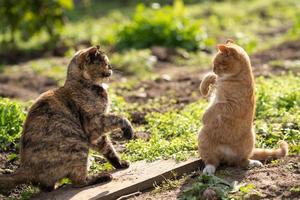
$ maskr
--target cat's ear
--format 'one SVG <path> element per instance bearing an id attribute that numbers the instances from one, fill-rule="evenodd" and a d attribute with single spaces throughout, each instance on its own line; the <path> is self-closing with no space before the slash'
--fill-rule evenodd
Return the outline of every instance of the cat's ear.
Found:
<path id="1" fill-rule="evenodd" d="M 236 49 L 231 46 L 232 45 L 224 44 L 221 44 L 217 45 L 219 51 L 223 54 L 228 55 L 226 56 L 235 55 L 236 53 Z"/>
<path id="2" fill-rule="evenodd" d="M 227 39 L 226 41 L 226 45 L 227 44 L 233 43 L 234 45 L 234 40 L 230 39 Z"/>
<path id="3" fill-rule="evenodd" d="M 85 63 L 90 63 L 94 57 L 95 57 L 97 52 L 99 48 L 99 46 L 95 46 L 97 47 L 91 47 L 80 52 L 77 60 L 79 67 L 82 69 Z"/>
<path id="4" fill-rule="evenodd" d="M 222 53 L 228 53 L 228 47 L 224 44 L 218 44 L 217 46 L 218 50 Z"/>
<path id="5" fill-rule="evenodd" d="M 89 61 L 90 58 L 94 56 L 95 56 L 95 55 L 98 50 L 98 46 L 96 47 L 91 47 L 86 50 L 85 53 L 86 60 Z"/>

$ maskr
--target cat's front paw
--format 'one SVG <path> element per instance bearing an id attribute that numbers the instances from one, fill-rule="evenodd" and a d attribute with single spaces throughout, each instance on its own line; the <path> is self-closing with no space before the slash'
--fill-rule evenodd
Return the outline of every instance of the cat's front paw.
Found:
<path id="1" fill-rule="evenodd" d="M 207 164 L 203 170 L 203 174 L 208 175 L 213 175 L 215 173 L 216 169 L 216 167 L 212 165 L 208 164 L 208 166 Z"/>
<path id="2" fill-rule="evenodd" d="M 129 168 L 130 164 L 129 162 L 125 160 L 121 160 L 120 163 L 120 165 L 116 168 L 119 169 L 124 169 Z"/>
<path id="3" fill-rule="evenodd" d="M 131 124 L 129 122 L 125 124 L 127 125 L 126 126 L 122 128 L 121 129 L 125 138 L 128 139 L 133 139 L 134 135 L 134 130 Z"/>

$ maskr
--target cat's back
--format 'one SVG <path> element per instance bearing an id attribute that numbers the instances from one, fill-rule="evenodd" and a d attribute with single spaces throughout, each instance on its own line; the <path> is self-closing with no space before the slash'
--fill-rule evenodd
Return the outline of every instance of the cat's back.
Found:
<path id="1" fill-rule="evenodd" d="M 242 104 L 247 103 L 253 103 L 254 97 L 255 96 L 254 83 L 251 79 L 249 80 L 230 79 L 220 78 L 216 83 L 216 89 L 215 94 L 219 100 L 226 101 L 232 101 L 232 103 L 238 103 Z"/>
<path id="2" fill-rule="evenodd" d="M 34 131 L 38 131 L 47 132 L 47 129 L 44 129 L 45 128 L 54 121 L 58 121 L 56 120 L 63 121 L 65 117 L 66 118 L 71 118 L 69 117 L 68 116 L 68 110 L 64 102 L 61 97 L 60 92 L 61 88 L 53 90 L 50 90 L 40 95 L 40 96 L 31 107 L 28 112 L 28 114 L 26 120 L 24 124 L 24 133 Z M 40 128 L 43 128 L 41 131 Z"/>
<path id="3" fill-rule="evenodd" d="M 81 126 L 80 120 L 77 119 L 76 113 L 72 113 L 66 104 L 62 96 L 60 87 L 59 89 L 47 91 L 40 96 L 32 106 L 29 111 L 23 128 L 21 139 L 21 158 L 22 162 L 28 160 L 32 161 L 36 156 L 35 160 L 39 160 L 38 157 L 47 155 L 47 157 L 57 156 L 63 154 L 71 149 L 70 147 L 78 148 L 80 149 L 82 145 L 86 148 L 86 144 L 87 138 L 84 133 Z"/>

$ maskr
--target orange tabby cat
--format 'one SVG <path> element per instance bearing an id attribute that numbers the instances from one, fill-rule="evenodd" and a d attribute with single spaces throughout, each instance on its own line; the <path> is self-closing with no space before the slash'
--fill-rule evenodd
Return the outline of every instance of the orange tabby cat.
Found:
<path id="1" fill-rule="evenodd" d="M 229 40 L 224 44 L 217 45 L 219 50 L 213 62 L 213 73 L 206 75 L 200 86 L 200 90 L 203 96 L 207 96 L 209 92 L 210 86 L 214 85 L 215 89 L 210 105 L 207 109 L 202 118 L 203 126 L 199 134 L 198 140 L 199 144 L 199 154 L 205 163 L 205 167 L 202 173 L 209 174 L 213 174 L 221 161 L 229 164 L 234 164 L 256 166 L 260 166 L 263 164 L 259 160 L 273 159 L 286 156 L 288 151 L 288 144 L 282 140 L 279 144 L 280 148 L 275 150 L 255 149 L 255 134 L 253 128 L 253 123 L 255 111 L 255 97 L 254 80 L 249 57 L 245 51 L 239 46 Z"/>

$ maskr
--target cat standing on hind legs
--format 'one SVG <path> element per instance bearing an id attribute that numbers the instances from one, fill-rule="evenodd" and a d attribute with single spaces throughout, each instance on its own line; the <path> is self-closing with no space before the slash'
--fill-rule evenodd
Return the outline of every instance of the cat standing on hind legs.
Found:
<path id="1" fill-rule="evenodd" d="M 129 162 L 120 159 L 120 158 L 106 134 L 114 129 L 119 128 L 123 131 L 123 136 L 129 139 L 133 138 L 134 132 L 130 123 L 127 119 L 117 115 L 107 113 L 109 104 L 108 95 L 106 89 L 102 86 L 103 81 L 112 75 L 112 70 L 107 56 L 96 47 L 93 47 L 77 52 L 72 59 L 68 67 L 67 78 L 64 86 L 57 89 L 43 93 L 36 101 L 29 110 L 24 126 L 21 138 L 20 152 L 21 166 L 14 173 L 5 175 L 0 175 L 0 191 L 6 191 L 22 183 L 31 183 L 39 186 L 42 190 L 49 191 L 53 190 L 56 182 L 63 178 L 70 178 L 74 187 L 81 187 L 107 181 L 112 178 L 110 174 L 106 173 L 90 176 L 87 171 L 88 163 L 88 156 L 89 148 L 99 152 L 117 169 L 125 168 L 129 167 Z"/>
<path id="2" fill-rule="evenodd" d="M 234 44 L 232 40 L 228 40 L 225 44 L 218 45 L 218 52 L 213 61 L 213 72 L 205 76 L 200 86 L 200 91 L 203 96 L 207 96 L 211 86 L 215 86 L 209 106 L 205 112 L 202 119 L 203 126 L 198 136 L 198 148 L 200 157 L 205 163 L 204 174 L 213 174 L 220 163 L 232 164 L 246 166 L 262 166 L 262 160 L 280 158 L 286 156 L 288 152 L 288 146 L 286 142 L 282 141 L 279 142 L 279 148 L 274 150 L 261 149 L 255 148 L 255 133 L 253 127 L 253 123 L 255 112 L 255 99 L 254 78 L 252 72 L 250 60 L 246 52 L 239 46 Z"/>

